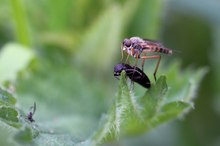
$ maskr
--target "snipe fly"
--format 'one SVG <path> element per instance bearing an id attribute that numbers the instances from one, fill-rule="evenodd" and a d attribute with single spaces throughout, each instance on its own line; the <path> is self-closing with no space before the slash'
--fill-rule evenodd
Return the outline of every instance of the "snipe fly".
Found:
<path id="1" fill-rule="evenodd" d="M 123 52 L 125 52 L 127 53 L 127 57 L 125 63 L 127 63 L 129 56 L 134 56 L 132 57 L 136 58 L 136 62 L 135 66 L 137 66 L 138 59 L 142 59 L 142 71 L 146 59 L 158 59 L 154 73 L 154 78 L 156 81 L 156 74 L 160 63 L 161 57 L 160 55 L 148 55 L 147 57 L 147 53 L 152 52 L 157 52 L 167 54 L 172 54 L 172 50 L 163 46 L 162 43 L 161 43 L 157 41 L 147 39 L 143 39 L 139 37 L 132 37 L 130 38 L 125 38 L 122 43 L 121 46 L 121 50 L 122 60 L 123 58 Z"/>

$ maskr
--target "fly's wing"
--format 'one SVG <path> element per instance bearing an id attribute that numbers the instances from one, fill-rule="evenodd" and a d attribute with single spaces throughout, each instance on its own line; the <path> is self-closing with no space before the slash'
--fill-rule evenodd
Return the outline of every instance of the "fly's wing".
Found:
<path id="1" fill-rule="evenodd" d="M 145 41 L 141 42 L 140 43 L 139 45 L 143 48 L 155 47 L 160 48 L 165 48 L 161 42 L 153 40 L 147 39 L 142 39 Z"/>
<path id="2" fill-rule="evenodd" d="M 162 44 L 160 41 L 150 39 L 142 39 L 147 42 L 151 42 L 159 44 L 163 45 Z"/>

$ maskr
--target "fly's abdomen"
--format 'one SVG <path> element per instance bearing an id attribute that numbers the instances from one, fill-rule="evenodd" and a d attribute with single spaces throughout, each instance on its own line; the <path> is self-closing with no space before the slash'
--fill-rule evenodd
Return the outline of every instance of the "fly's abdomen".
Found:
<path id="1" fill-rule="evenodd" d="M 172 50 L 167 48 L 157 47 L 155 48 L 155 52 L 158 52 L 166 54 L 172 54 Z"/>

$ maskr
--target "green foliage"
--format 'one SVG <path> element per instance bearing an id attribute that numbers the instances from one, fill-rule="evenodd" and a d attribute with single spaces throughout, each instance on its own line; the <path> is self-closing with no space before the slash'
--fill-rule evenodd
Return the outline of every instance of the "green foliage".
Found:
<path id="1" fill-rule="evenodd" d="M 15 107 L 16 99 L 10 94 L 8 92 L 1 89 L 0 90 L 0 117 L 1 121 L 2 121 L 9 125 L 13 127 L 20 127 L 20 123 L 19 125 L 18 120 L 19 122 L 18 117 L 18 113 Z"/>
<path id="2" fill-rule="evenodd" d="M 140 97 L 136 97 L 127 81 L 125 73 L 122 74 L 119 84 L 117 93 L 112 104 L 109 108 L 108 112 L 104 115 L 100 122 L 99 118 L 94 117 L 98 112 L 102 112 L 102 104 L 97 96 L 89 97 L 83 102 L 76 98 L 71 98 L 71 103 L 68 98 L 67 89 L 62 96 L 61 100 L 54 94 L 44 91 L 45 95 L 38 95 L 44 88 L 48 91 L 50 84 L 54 84 L 54 80 L 46 79 L 49 84 L 40 88 L 40 86 L 36 86 L 28 93 L 18 88 L 20 95 L 19 101 L 24 102 L 21 96 L 27 96 L 31 97 L 36 95 L 41 97 L 37 102 L 40 108 L 37 108 L 37 114 L 41 116 L 44 120 L 40 121 L 36 120 L 36 124 L 28 121 L 25 114 L 21 111 L 14 107 L 16 101 L 12 95 L 1 89 L 1 100 L 2 106 L 0 111 L 1 121 L 16 128 L 15 137 L 16 142 L 21 143 L 34 143 L 38 145 L 47 144 L 52 145 L 56 143 L 71 145 L 77 144 L 80 145 L 94 145 L 114 140 L 133 135 L 138 135 L 148 131 L 153 128 L 174 118 L 182 116 L 192 108 L 192 101 L 200 80 L 206 71 L 202 69 L 190 75 L 191 70 L 186 72 L 183 77 L 189 79 L 187 81 L 183 80 L 172 86 L 177 88 L 187 86 L 192 90 L 188 90 L 182 95 L 182 88 L 176 89 L 172 89 L 172 87 L 168 90 L 169 85 L 167 85 L 165 76 L 161 76 L 144 95 Z M 172 75 L 177 76 L 178 65 L 173 65 L 174 67 L 171 66 L 171 70 L 168 71 L 167 76 Z M 61 80 L 65 81 L 63 77 L 68 75 L 73 73 L 69 67 L 66 75 L 62 76 Z M 53 119 L 55 115 L 62 121 L 54 122 L 48 119 Z M 76 106 L 79 105 L 90 106 L 90 109 L 83 109 Z M 53 104 L 49 104 L 51 101 L 47 94 L 53 95 Z M 23 86 L 27 88 L 25 81 L 19 83 L 19 86 Z M 69 131 L 71 134 L 61 134 L 60 131 Z M 50 128 L 55 129 L 56 132 L 49 132 Z M 36 84 L 38 79 L 35 76 L 33 79 Z M 51 87 L 53 92 L 59 88 Z M 42 110 L 43 106 L 47 106 L 47 110 Z M 175 96 L 170 97 L 170 93 L 175 94 Z M 59 86 L 63 90 L 67 87 Z M 41 86 L 45 84 L 40 80 Z M 99 123 L 99 127 L 95 126 L 97 122 Z M 193 83 L 188 81 L 193 79 Z M 78 116 L 78 122 L 75 121 Z M 75 73 L 74 77 L 78 78 Z M 44 97 L 44 101 L 40 99 Z M 83 110 L 91 110 L 86 112 Z M 83 127 L 87 125 L 91 127 Z M 65 107 L 60 106 L 65 104 Z M 58 106 L 60 108 L 56 110 Z M 88 113 L 85 116 L 84 113 Z M 81 137 L 80 139 L 75 137 Z"/>
<path id="3" fill-rule="evenodd" d="M 23 143 L 27 142 L 27 143 L 32 141 L 33 140 L 32 137 L 31 129 L 26 127 L 25 128 L 24 130 L 20 130 L 15 136 L 15 140 L 17 140 L 17 141 L 22 143 L 25 142 Z"/>
<path id="4" fill-rule="evenodd" d="M 12 95 L 5 91 L 1 89 L 0 90 L 1 94 L 0 99 L 0 105 L 13 106 L 15 105 L 16 101 L 16 100 Z"/>
<path id="5" fill-rule="evenodd" d="M 30 46 L 31 44 L 30 35 L 29 37 L 30 33 L 29 35 L 27 20 L 25 11 L 24 6 L 22 2 L 22 0 L 10 0 L 11 4 L 10 3 L 11 9 L 13 11 L 11 11 L 13 18 L 16 29 L 15 28 L 17 37 L 19 43 L 20 43 L 26 46 Z"/>
<path id="6" fill-rule="evenodd" d="M 180 69 L 179 61 L 173 60 L 174 64 L 166 64 L 166 70 L 162 70 L 160 65 L 160 72 L 164 73 L 156 82 L 152 82 L 151 88 L 147 90 L 137 86 L 132 89 L 123 72 L 116 91 L 113 85 L 117 81 L 113 80 L 112 65 L 119 62 L 120 44 L 124 37 L 137 36 L 152 38 L 157 38 L 161 28 L 161 17 L 164 12 L 164 2 L 160 0 L 151 1 L 139 0 L 135 1 L 131 0 L 110 1 L 94 0 L 68 0 L 64 1 L 54 0 L 43 0 L 33 1 L 11 0 L 9 4 L 6 0 L 0 2 L 1 12 L 6 4 L 11 5 L 6 10 L 10 7 L 12 16 L 5 17 L 5 12 L 0 14 L 0 31 L 5 33 L 0 33 L 1 38 L 9 36 L 8 42 L 16 38 L 17 43 L 8 43 L 1 48 L 0 61 L 0 81 L 2 89 L 0 89 L 0 130 L 5 132 L 0 134 L 0 145 L 75 145 L 82 146 L 104 144 L 132 136 L 137 136 L 148 132 L 152 129 L 171 120 L 182 117 L 193 108 L 193 100 L 196 96 L 198 87 L 207 69 L 201 69 L 195 70 L 191 68 L 183 70 Z M 34 122 L 30 122 L 27 117 L 33 110 L 32 106 L 35 101 L 37 105 L 37 110 L 33 116 Z M 11 18 L 14 18 L 11 26 Z M 190 43 L 182 43 L 190 45 Z M 30 47 L 26 48 L 22 45 Z"/>
<path id="7" fill-rule="evenodd" d="M 29 63 L 34 56 L 34 55 L 33 51 L 21 45 L 14 43 L 10 43 L 6 45 L 1 49 L 0 60 L 0 67 L 1 65 L 0 72 L 1 76 L 0 77 L 0 83 L 4 85 L 5 81 L 10 81 L 12 82 L 16 80 L 16 76 L 20 70 L 21 70 L 27 67 Z"/>
<path id="8" fill-rule="evenodd" d="M 175 89 L 176 96 L 170 101 L 169 93 L 168 88 L 166 82 L 166 76 L 161 76 L 157 81 L 150 89 L 146 91 L 145 95 L 139 98 L 135 97 L 133 91 L 129 89 L 129 85 L 126 82 L 125 74 L 122 75 L 119 85 L 118 94 L 116 95 L 115 100 L 113 107 L 110 111 L 106 116 L 106 121 L 104 125 L 94 137 L 94 140 L 99 142 L 108 141 L 113 139 L 117 139 L 122 136 L 135 135 L 145 132 L 163 123 L 180 116 L 192 109 L 192 103 L 184 101 L 185 96 L 178 98 L 182 92 Z M 198 85 L 198 83 L 206 71 L 207 70 L 201 69 L 198 73 L 190 77 L 191 78 L 196 79 L 196 84 L 191 84 L 190 87 L 194 87 Z M 187 95 L 191 101 L 193 95 L 196 91 L 197 87 Z"/>

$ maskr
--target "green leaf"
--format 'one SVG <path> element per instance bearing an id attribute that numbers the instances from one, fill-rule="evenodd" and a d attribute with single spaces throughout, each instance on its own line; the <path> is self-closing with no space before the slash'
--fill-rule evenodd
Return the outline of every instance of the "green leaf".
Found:
<path id="1" fill-rule="evenodd" d="M 94 64 L 103 68 L 104 67 L 109 66 L 112 60 L 115 56 L 114 56 L 117 50 L 120 52 L 119 48 L 117 47 L 120 42 L 119 38 L 121 30 L 121 19 L 120 15 L 121 11 L 119 6 L 116 5 L 109 8 L 100 16 L 99 20 L 95 22 L 95 23 L 87 32 L 83 38 L 82 42 L 80 44 L 78 52 L 77 50 L 76 58 L 78 62 L 82 62 L 82 61 L 86 62 L 90 62 L 92 59 Z"/>
<path id="2" fill-rule="evenodd" d="M 15 136 L 15 140 L 16 140 L 20 143 L 24 143 L 22 144 L 27 143 L 31 143 L 33 138 L 32 135 L 31 129 L 27 127 L 23 128 L 25 129 L 19 131 Z"/>
<path id="3" fill-rule="evenodd" d="M 166 77 L 165 76 L 162 76 L 157 80 L 156 84 L 152 85 L 152 86 L 145 94 L 140 100 L 141 105 L 142 103 L 143 109 L 142 114 L 144 115 L 144 119 L 146 120 L 153 117 L 158 111 L 161 107 L 161 102 L 162 102 L 165 95 L 167 91 Z"/>
<path id="4" fill-rule="evenodd" d="M 169 69 L 165 69 L 164 73 L 168 79 L 169 90 L 166 100 L 165 98 L 165 102 L 169 103 L 170 102 L 180 100 L 180 101 L 189 102 L 193 100 L 196 96 L 197 92 L 197 90 L 199 87 L 201 81 L 205 75 L 208 71 L 208 69 L 206 68 L 201 68 L 196 70 L 198 71 L 195 71 L 191 68 L 190 68 L 183 70 L 180 69 L 180 63 L 177 59 L 177 61 L 174 61 L 174 63 L 170 65 Z"/>
<path id="5" fill-rule="evenodd" d="M 0 145 L 3 146 L 15 146 L 15 144 L 13 140 L 12 141 L 13 133 L 13 129 L 4 125 L 1 121 L 0 123 L 0 132 L 1 130 L 0 135 Z"/>
<path id="6" fill-rule="evenodd" d="M 16 102 L 16 100 L 11 94 L 6 91 L 5 91 L 0 88 L 0 105 L 10 106 L 14 106 Z"/>
<path id="7" fill-rule="evenodd" d="M 103 127 L 100 128 L 93 138 L 94 141 L 96 141 L 96 143 L 101 143 L 105 141 L 108 141 L 113 139 L 117 139 L 119 135 L 120 131 L 121 122 L 123 122 L 123 115 L 127 109 L 127 106 L 128 108 L 131 107 L 126 105 L 128 104 L 127 98 L 130 97 L 130 93 L 127 85 L 125 76 L 125 72 L 122 72 L 122 73 L 119 84 L 119 90 L 115 98 L 114 104 L 108 113 L 105 117 L 105 119 L 103 123 L 104 124 Z M 125 97 L 126 99 L 124 99 Z M 125 102 L 127 103 L 124 103 Z"/>
<path id="8" fill-rule="evenodd" d="M 190 110 L 191 107 L 192 109 L 192 105 L 188 103 L 180 101 L 178 101 L 174 102 L 168 103 L 164 105 L 159 113 L 154 117 L 149 121 L 151 122 L 149 122 L 152 127 L 155 127 L 160 124 L 176 117 L 181 116 L 182 116 L 182 113 L 186 113 L 185 112 Z"/>
<path id="9" fill-rule="evenodd" d="M 160 77 L 156 84 L 152 86 L 150 90 L 148 91 L 144 97 L 142 97 L 140 102 L 137 101 L 137 97 L 135 97 L 133 92 L 128 88 L 127 82 L 125 76 L 125 72 L 123 72 L 120 81 L 118 91 L 113 107 L 107 115 L 106 114 L 107 119 L 104 125 L 100 130 L 95 136 L 94 139 L 99 142 L 107 141 L 118 138 L 120 136 L 143 132 L 146 126 L 146 121 L 151 118 L 155 115 L 158 107 L 160 107 L 160 103 L 161 99 L 164 95 L 166 93 L 167 89 L 165 78 L 164 76 Z"/>
<path id="10" fill-rule="evenodd" d="M 11 4 L 10 3 L 11 9 L 11 14 L 12 14 L 15 26 L 15 29 L 16 33 L 18 42 L 26 46 L 30 46 L 31 45 L 31 41 L 30 37 L 31 38 L 28 31 L 28 28 L 26 15 L 24 7 L 22 0 L 10 0 Z"/>
<path id="11" fill-rule="evenodd" d="M 21 123 L 19 121 L 18 116 L 18 112 L 15 107 L 16 100 L 11 94 L 4 90 L 0 88 L 0 120 L 5 123 L 11 126 L 16 128 L 20 128 L 21 127 Z"/>
<path id="12" fill-rule="evenodd" d="M 11 139 L 16 139 L 16 142 L 22 145 L 26 144 L 33 145 L 96 145 L 116 140 L 118 141 L 123 137 L 140 134 L 169 121 L 183 115 L 188 111 L 192 109 L 193 99 L 196 95 L 199 83 L 204 75 L 205 70 L 195 70 L 189 69 L 180 71 L 179 66 L 172 65 L 166 66 L 168 71 L 159 70 L 165 74 L 158 79 L 156 83 L 152 82 L 151 88 L 137 96 L 135 92 L 137 92 L 136 88 L 132 89 L 128 78 L 127 80 L 124 72 L 122 74 L 115 97 L 113 97 L 114 88 L 110 88 L 113 82 L 111 81 L 113 77 L 101 72 L 103 68 L 110 72 L 112 64 L 118 58 L 120 51 L 120 44 L 122 39 L 122 35 L 134 32 L 129 30 L 137 30 L 135 32 L 145 36 L 156 37 L 158 30 L 159 18 L 162 13 L 162 1 L 145 1 L 141 0 L 135 1 L 129 0 L 119 4 L 117 1 L 106 4 L 102 11 L 97 13 L 97 9 L 100 5 L 93 5 L 87 12 L 94 9 L 99 16 L 89 28 L 85 27 L 91 24 L 86 21 L 85 17 L 91 17 L 91 15 L 83 16 L 84 8 L 88 8 L 90 3 L 94 2 L 81 1 L 73 2 L 68 0 L 64 3 L 57 1 L 37 2 L 46 9 L 51 19 L 47 19 L 47 13 L 36 13 L 38 18 L 39 14 L 43 16 L 39 24 L 44 29 L 42 23 L 47 23 L 51 31 L 51 36 L 45 36 L 52 40 L 49 46 L 38 44 L 37 45 L 47 49 L 46 51 L 42 49 L 40 53 L 41 57 L 37 58 L 33 64 L 28 64 L 33 56 L 33 52 L 18 45 L 9 45 L 8 49 L 3 48 L 0 58 L 0 83 L 4 82 L 8 80 L 16 81 L 16 92 L 18 99 L 18 104 L 19 108 L 15 107 L 16 100 L 13 96 L 2 90 L 0 94 L 0 113 L 1 117 L 0 124 L 10 129 L 14 133 L 8 136 Z M 61 16 L 71 10 L 70 2 L 74 3 L 77 10 L 80 14 L 74 13 L 74 23 L 85 32 L 78 31 L 75 27 L 70 30 L 67 26 L 72 28 L 72 23 L 68 23 L 68 18 L 71 13 L 62 18 L 62 22 L 57 15 Z M 35 122 L 31 122 L 27 120 L 27 114 L 31 112 L 29 108 L 35 101 L 37 104 L 37 109 L 34 115 Z M 58 47 L 70 47 L 72 50 L 72 44 L 75 51 L 74 55 L 71 51 L 64 55 L 64 51 L 60 51 Z M 101 77 L 95 78 L 94 70 L 104 75 Z M 17 73 L 22 70 L 22 72 L 17 79 Z M 38 7 L 35 4 L 33 7 L 36 11 Z M 72 60 L 72 55 L 75 63 L 70 63 Z M 67 4 L 69 8 L 63 10 Z M 64 32 L 57 32 L 57 30 L 64 30 Z M 143 30 L 142 24 L 147 28 Z M 110 105 L 109 100 L 114 100 Z M 0 145 L 8 145 L 3 142 Z M 129 22 L 132 24 L 127 28 Z M 41 37 L 46 42 L 45 37 Z"/>
<path id="13" fill-rule="evenodd" d="M 155 127 L 159 125 L 177 117 L 182 116 L 192 108 L 192 103 L 189 103 L 192 99 L 198 87 L 199 79 L 200 81 L 204 74 L 204 69 L 198 71 L 191 76 L 189 76 L 196 80 L 190 84 L 189 89 L 192 89 L 186 91 L 187 94 L 182 95 L 181 91 L 177 90 L 175 95 L 178 97 L 173 97 L 172 101 L 170 101 L 169 92 L 165 76 L 161 76 L 156 82 L 155 84 L 152 84 L 151 88 L 147 90 L 144 96 L 138 98 L 134 96 L 133 91 L 129 87 L 126 80 L 125 73 L 122 73 L 117 94 L 114 103 L 109 113 L 105 116 L 106 118 L 105 122 L 102 123 L 103 125 L 94 137 L 94 141 L 99 142 L 103 142 L 111 140 L 118 139 L 121 137 L 140 134 L 146 132 Z M 182 86 L 188 86 L 189 81 L 185 82 L 183 79 Z M 190 98 L 190 100 L 182 101 L 187 98 Z M 177 65 L 174 70 L 178 70 Z"/>
<path id="14" fill-rule="evenodd" d="M 122 30 L 126 27 L 127 23 L 126 23 L 132 18 L 127 16 L 132 16 L 136 9 L 137 9 L 137 5 L 138 1 L 135 1 L 129 0 L 123 5 L 121 5 L 117 3 L 114 3 L 111 5 L 106 9 L 101 14 L 98 18 L 85 33 L 81 39 L 81 40 L 78 47 L 75 48 L 77 48 L 77 52 L 75 55 L 76 60 L 81 63 L 83 64 L 87 64 L 91 62 L 92 59 L 92 64 L 88 64 L 91 65 L 95 64 L 98 66 L 103 69 L 104 68 L 105 69 L 111 65 L 112 61 L 112 60 L 116 60 L 117 55 L 116 54 L 120 53 L 120 44 L 122 40 L 121 36 L 122 34 Z"/>
<path id="15" fill-rule="evenodd" d="M 1 65 L 0 72 L 1 76 L 0 77 L 0 83 L 3 84 L 5 80 L 6 81 L 8 80 L 13 81 L 15 80 L 18 72 L 27 67 L 27 66 L 30 61 L 34 56 L 34 55 L 33 51 L 30 50 L 25 47 L 18 44 L 13 43 L 9 43 L 2 48 L 0 55 L 0 67 Z"/>
<path id="16" fill-rule="evenodd" d="M 18 113 L 14 108 L 8 107 L 1 107 L 0 110 L 0 119 L 3 123 L 4 122 L 9 125 L 16 128 L 20 128 L 21 126 L 21 124 L 18 119 Z"/>
<path id="17" fill-rule="evenodd" d="M 17 119 L 18 114 L 16 110 L 12 108 L 7 107 L 9 108 L 5 107 L 1 107 L 0 110 L 0 118 L 7 120 L 7 121 L 18 122 L 18 117 Z"/>
<path id="18" fill-rule="evenodd" d="M 28 124 L 31 129 L 32 139 L 29 141 L 43 144 L 47 142 L 47 139 L 51 139 L 49 143 L 55 144 L 53 142 L 61 143 L 65 141 L 69 145 L 73 144 L 84 145 L 82 144 L 94 145 L 118 139 L 122 137 L 144 133 L 157 126 L 170 120 L 183 115 L 185 113 L 191 109 L 192 105 L 192 99 L 194 96 L 199 82 L 204 74 L 204 71 L 199 70 L 192 75 L 193 70 L 188 70 L 182 76 L 182 78 L 188 78 L 192 77 L 194 81 L 181 80 L 180 86 L 187 86 L 187 88 L 193 90 L 186 90 L 182 97 L 182 89 L 175 86 L 175 81 L 170 79 L 169 82 L 172 82 L 172 87 L 176 88 L 175 93 L 170 89 L 172 89 L 166 82 L 166 76 L 161 76 L 154 85 L 154 82 L 149 90 L 148 89 L 144 95 L 139 97 L 135 96 L 132 89 L 124 72 L 122 74 L 119 82 L 118 91 L 114 99 L 114 101 L 106 115 L 102 119 L 100 123 L 99 128 L 93 125 L 97 125 L 98 120 L 92 118 L 95 113 L 103 108 L 98 107 L 103 104 L 96 96 L 92 97 L 92 92 L 89 92 L 89 83 L 85 84 L 84 78 L 74 70 L 70 68 L 57 65 L 55 69 L 50 64 L 45 64 L 49 70 L 55 73 L 48 75 L 44 73 L 44 68 L 38 73 L 32 74 L 32 78 L 24 76 L 19 80 L 20 85 L 17 91 L 20 91 L 19 101 L 23 104 L 28 103 L 26 99 L 32 94 L 33 94 L 40 99 L 35 98 L 38 107 L 35 115 L 41 115 L 43 125 L 41 125 L 39 129 L 44 129 L 46 130 L 35 130 L 34 126 L 30 122 L 28 123 L 23 119 L 22 125 L 24 126 Z M 81 101 L 79 99 L 72 95 L 77 93 L 76 87 L 72 86 L 72 81 L 79 87 L 80 85 L 83 89 L 87 89 L 84 93 L 88 92 L 88 97 Z M 73 135 L 69 135 L 54 133 L 46 129 L 52 129 L 51 128 L 57 131 L 61 130 L 65 132 L 67 129 L 74 134 Z M 86 116 L 76 114 L 78 113 L 86 113 L 82 111 L 87 109 L 76 105 L 86 105 L 91 106 Z M 49 121 L 46 120 L 52 119 L 59 114 L 58 123 Z M 177 77 L 179 66 L 175 66 L 173 75 Z M 80 143 L 76 135 L 81 135 L 84 143 Z M 60 87 L 65 87 L 65 95 L 61 94 L 64 90 L 60 91 Z M 68 89 L 66 83 L 70 83 L 71 87 L 71 90 Z M 41 94 L 44 90 L 49 96 Z M 36 138 L 33 136 L 34 131 L 37 131 Z M 71 116 L 65 117 L 64 113 L 67 115 L 74 114 L 71 118 Z M 32 83 L 35 83 L 35 88 L 31 88 Z M 36 123 L 40 122 L 37 117 L 35 119 Z M 23 132 L 25 133 L 29 131 L 27 130 L 21 132 L 21 137 Z M 89 125 L 90 129 L 86 128 L 85 125 Z M 63 85 L 57 87 L 56 84 Z M 60 106 L 65 103 L 65 107 Z M 170 76 L 169 71 L 166 75 Z M 4 119 L 6 122 L 7 124 L 8 119 Z M 75 79 L 71 81 L 71 77 Z M 53 94 L 55 90 L 57 94 Z M 71 97 L 69 101 L 67 97 Z M 60 109 L 56 109 L 59 105 Z M 181 101 L 187 98 L 186 101 Z M 20 92 L 24 90 L 27 92 Z M 51 110 L 44 110 L 48 108 Z M 78 123 L 75 122 L 77 118 Z M 29 93 L 25 90 L 28 89 Z M 170 88 L 168 91 L 168 85 Z M 74 91 L 69 93 L 68 91 Z M 44 100 L 40 100 L 41 97 Z M 31 101 L 33 104 L 33 98 Z"/>
<path id="19" fill-rule="evenodd" d="M 92 146 L 83 141 L 74 137 L 69 134 L 61 134 L 57 133 L 59 134 L 53 133 L 45 133 L 41 132 L 39 136 L 31 142 L 33 143 L 34 140 L 35 144 L 40 145 L 48 145 L 53 146 L 51 145 L 56 145 L 61 146 L 59 145 L 71 146 L 75 145 L 82 146 Z"/>
<path id="20" fill-rule="evenodd" d="M 138 3 L 138 5 L 134 4 L 138 9 L 135 11 L 134 16 L 136 17 L 132 17 L 132 20 L 128 29 L 132 29 L 136 34 L 134 34 L 143 37 L 145 37 L 153 39 L 158 38 L 158 33 L 160 29 L 161 26 L 160 26 L 162 19 L 161 20 L 161 15 L 163 15 L 164 5 L 164 1 L 160 0 L 156 0 L 152 1 L 148 0 L 139 0 Z M 132 2 L 134 2 L 133 0 Z M 132 35 L 134 35 L 133 33 Z"/>

